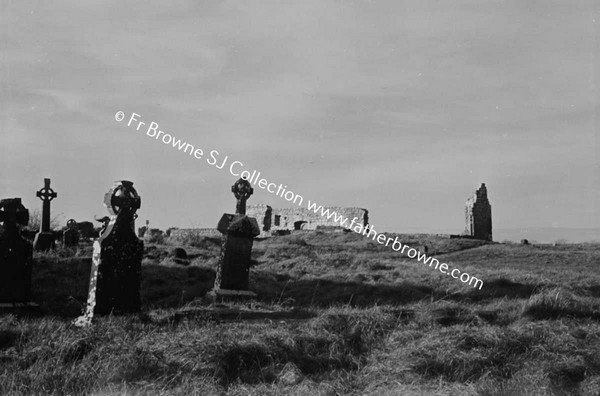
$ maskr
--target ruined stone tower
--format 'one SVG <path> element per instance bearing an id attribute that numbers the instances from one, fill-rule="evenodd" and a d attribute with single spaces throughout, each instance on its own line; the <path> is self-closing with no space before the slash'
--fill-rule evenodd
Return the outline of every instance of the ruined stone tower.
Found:
<path id="1" fill-rule="evenodd" d="M 468 198 L 466 202 L 465 217 L 466 225 L 465 234 L 478 239 L 487 240 L 492 241 L 492 225 L 491 206 L 488 200 L 486 187 L 483 182 L 480 187 L 475 191 L 473 195 Z"/>

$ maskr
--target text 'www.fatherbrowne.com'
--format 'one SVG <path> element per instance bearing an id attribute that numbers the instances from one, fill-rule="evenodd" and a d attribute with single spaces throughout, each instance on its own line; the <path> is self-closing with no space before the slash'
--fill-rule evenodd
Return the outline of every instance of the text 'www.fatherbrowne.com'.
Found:
<path id="1" fill-rule="evenodd" d="M 283 198 L 287 201 L 302 207 L 305 201 L 301 195 L 287 189 L 287 185 L 271 182 L 261 176 L 261 172 L 254 170 L 250 171 L 245 168 L 243 162 L 230 160 L 228 155 L 223 156 L 218 150 L 207 150 L 177 138 L 171 134 L 159 129 L 159 125 L 155 121 L 145 122 L 140 114 L 132 113 L 127 123 L 127 127 L 132 127 L 148 136 L 198 160 L 205 160 L 207 164 L 221 170 L 227 168 L 232 176 L 240 177 L 264 190 Z M 372 239 L 381 245 L 389 246 L 394 250 L 437 270 L 444 274 L 476 288 L 481 289 L 484 281 L 456 268 L 450 268 L 448 264 L 444 263 L 399 241 L 397 237 L 392 238 L 383 233 L 378 233 L 372 225 L 362 225 L 357 217 L 350 219 L 339 214 L 337 212 L 309 200 L 306 200 L 306 208 L 323 217 L 357 233 Z M 118 111 L 115 115 L 115 121 L 122 122 L 126 117 L 124 111 Z"/>

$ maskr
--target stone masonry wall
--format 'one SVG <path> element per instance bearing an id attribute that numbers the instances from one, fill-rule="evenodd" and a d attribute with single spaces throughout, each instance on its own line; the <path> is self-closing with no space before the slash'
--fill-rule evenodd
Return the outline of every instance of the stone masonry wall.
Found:
<path id="1" fill-rule="evenodd" d="M 484 183 L 482 183 L 479 189 L 476 190 L 472 196 L 467 199 L 465 211 L 465 221 L 466 225 L 465 234 L 477 239 L 487 240 L 492 241 L 492 224 L 491 207 L 487 195 L 487 189 Z"/>
<path id="2" fill-rule="evenodd" d="M 336 222 L 334 217 L 329 218 L 322 216 L 320 210 L 317 214 L 314 211 L 303 208 L 286 208 L 280 209 L 272 208 L 267 205 L 252 205 L 247 207 L 247 215 L 256 219 L 261 229 L 261 236 L 269 236 L 273 232 L 285 230 L 293 231 L 296 230 L 316 230 L 318 226 L 329 227 L 340 227 L 339 222 Z M 366 226 L 368 223 L 368 210 L 360 208 L 328 207 L 330 213 L 334 211 L 345 218 L 348 218 L 347 226 L 349 226 L 353 218 L 357 218 L 356 223 Z"/>
<path id="3" fill-rule="evenodd" d="M 175 243 L 180 243 L 184 241 L 189 241 L 190 239 L 207 236 L 208 237 L 212 237 L 221 236 L 221 233 L 215 228 L 197 228 L 195 229 L 172 229 L 170 232 L 169 240 Z"/>

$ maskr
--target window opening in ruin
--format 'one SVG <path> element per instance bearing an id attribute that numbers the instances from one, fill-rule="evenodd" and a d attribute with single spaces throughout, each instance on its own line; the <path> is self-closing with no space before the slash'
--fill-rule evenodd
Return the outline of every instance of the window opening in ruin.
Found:
<path id="1" fill-rule="evenodd" d="M 300 230 L 304 229 L 304 225 L 308 222 L 304 221 L 298 221 L 294 222 L 294 230 Z"/>

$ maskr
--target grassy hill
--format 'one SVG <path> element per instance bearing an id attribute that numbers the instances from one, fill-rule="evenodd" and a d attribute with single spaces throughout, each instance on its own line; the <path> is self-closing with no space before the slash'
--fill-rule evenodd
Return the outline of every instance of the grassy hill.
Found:
<path id="1" fill-rule="evenodd" d="M 34 299 L 41 303 L 41 312 L 32 314 L 5 314 L 0 316 L 0 394 L 56 394 L 315 395 L 511 395 L 600 394 L 600 245 L 523 246 L 420 235 L 399 235 L 399 240 L 416 248 L 426 245 L 436 258 L 485 281 L 480 291 L 354 233 L 307 233 L 255 241 L 250 287 L 259 294 L 257 301 L 215 307 L 240 314 L 227 316 L 209 315 L 202 297 L 213 285 L 220 246 L 217 238 L 200 238 L 188 242 L 188 260 L 174 259 L 169 254 L 174 245 L 146 245 L 142 277 L 143 314 L 99 317 L 90 329 L 76 329 L 69 322 L 79 314 L 85 302 L 91 259 L 91 246 L 34 257 Z M 310 315 L 260 319 L 246 314 L 261 311 L 285 312 L 294 308 Z M 179 315 L 197 309 L 205 315 Z"/>

